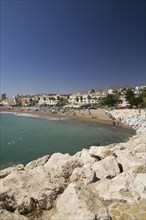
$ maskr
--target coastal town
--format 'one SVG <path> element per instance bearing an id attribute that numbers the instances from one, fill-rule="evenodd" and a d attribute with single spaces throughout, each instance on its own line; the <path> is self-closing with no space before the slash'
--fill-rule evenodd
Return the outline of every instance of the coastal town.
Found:
<path id="1" fill-rule="evenodd" d="M 66 95 L 58 94 L 28 94 L 30 95 L 22 94 L 17 94 L 10 99 L 9 97 L 8 99 L 6 93 L 0 93 L 0 107 L 3 108 L 24 108 L 31 107 L 36 109 L 37 111 L 41 107 L 56 107 L 58 110 L 60 107 L 67 108 L 77 108 L 88 107 L 95 108 L 103 106 L 113 107 L 120 108 L 145 108 L 146 106 L 146 86 L 137 86 L 134 88 L 126 88 L 122 87 L 117 89 L 110 88 L 105 90 L 98 90 L 92 89 L 86 92 L 81 93 L 65 94 Z"/>

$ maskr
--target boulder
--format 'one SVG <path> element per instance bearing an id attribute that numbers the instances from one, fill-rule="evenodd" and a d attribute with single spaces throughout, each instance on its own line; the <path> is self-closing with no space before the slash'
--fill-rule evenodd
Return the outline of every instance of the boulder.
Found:
<path id="1" fill-rule="evenodd" d="M 92 155 L 90 156 L 95 157 L 99 159 L 100 160 L 108 156 L 114 155 L 113 154 L 113 150 L 108 148 L 109 147 L 103 146 L 98 146 L 100 147 L 95 146 L 91 146 L 89 150 L 89 155 Z"/>
<path id="2" fill-rule="evenodd" d="M 130 150 L 135 153 L 144 152 L 146 151 L 146 144 L 144 143 L 138 143 L 134 148 L 132 145 Z"/>
<path id="3" fill-rule="evenodd" d="M 60 197 L 58 198 L 56 207 L 57 209 L 57 213 L 53 216 L 52 216 L 51 220 L 57 220 L 55 219 L 63 220 L 65 219 L 70 220 L 74 219 L 75 220 L 83 219 L 88 220 L 93 220 L 97 219 L 110 220 L 110 218 L 107 212 L 106 208 L 98 198 L 90 192 L 74 183 L 71 183 L 66 189 Z"/>
<path id="4" fill-rule="evenodd" d="M 119 153 L 116 152 L 117 157 L 117 160 L 119 164 L 121 164 L 124 171 L 131 169 L 135 170 L 137 172 L 145 172 L 146 170 L 145 160 L 143 159 L 136 158 L 136 157 L 129 154 L 121 154 L 121 152 L 117 152 Z"/>
<path id="5" fill-rule="evenodd" d="M 69 177 L 72 173 L 74 168 L 82 166 L 81 160 L 74 158 L 68 154 L 67 154 L 56 153 L 52 155 L 48 161 L 44 166 L 44 167 L 46 170 L 50 170 L 56 178 L 59 177 L 69 178 Z"/>
<path id="6" fill-rule="evenodd" d="M 34 160 L 26 165 L 25 168 L 26 169 L 32 169 L 38 166 L 42 166 L 43 165 L 48 161 L 50 156 L 48 155 L 45 156 L 40 158 L 36 160 Z"/>
<path id="7" fill-rule="evenodd" d="M 85 149 L 83 149 L 80 154 L 78 158 L 81 160 L 82 164 L 87 164 L 85 165 L 90 164 L 92 164 L 97 161 L 98 161 L 98 159 L 94 157 L 93 157 L 89 154 L 89 150 Z"/>
<path id="8" fill-rule="evenodd" d="M 15 165 L 11 167 L 3 169 L 4 170 L 0 170 L 0 179 L 3 178 L 4 178 L 11 173 L 11 172 L 16 171 L 24 170 L 24 165 L 22 164 L 17 164 L 19 165 Z"/>
<path id="9" fill-rule="evenodd" d="M 90 186 L 93 191 L 97 194 L 99 198 L 104 200 L 105 201 L 115 201 L 113 200 L 125 202 L 126 201 L 132 203 L 138 202 L 140 197 L 140 194 L 138 193 L 134 195 L 132 190 L 133 182 L 136 176 L 136 174 L 132 171 L 128 172 L 130 173 L 125 172 L 118 175 L 114 178 L 110 180 L 108 179 L 103 179 L 95 183 L 92 183 Z"/>
<path id="10" fill-rule="evenodd" d="M 85 168 L 86 167 L 80 168 L 82 167 L 78 167 L 74 169 L 72 174 L 70 178 L 71 183 L 72 182 L 77 181 L 82 181 L 86 184 L 88 184 L 94 182 L 96 180 L 96 176 L 94 171 L 89 167 Z"/>
<path id="11" fill-rule="evenodd" d="M 1 207 L 8 207 L 5 209 L 14 211 L 17 207 L 18 209 L 20 214 L 26 214 L 30 212 L 37 206 L 42 209 L 48 209 L 52 208 L 53 204 L 53 203 L 57 197 L 64 189 L 64 183 L 61 177 L 56 180 L 52 174 L 45 170 L 43 166 L 39 166 L 32 169 L 28 169 L 21 171 L 15 171 L 11 173 L 6 177 L 2 179 L 1 180 L 0 204 Z"/>
<path id="12" fill-rule="evenodd" d="M 112 178 L 118 174 L 120 173 L 120 169 L 118 164 L 114 156 L 109 156 L 104 159 L 98 162 L 95 162 L 92 166 L 93 171 L 95 171 L 96 175 L 97 178 L 99 179 L 108 178 Z"/>
<path id="13" fill-rule="evenodd" d="M 146 199 L 146 173 L 138 173 L 135 178 L 134 181 L 132 181 L 129 185 L 129 187 L 131 191 L 133 196 L 136 197 L 137 197 L 138 194 L 139 196 L 139 198 Z"/>

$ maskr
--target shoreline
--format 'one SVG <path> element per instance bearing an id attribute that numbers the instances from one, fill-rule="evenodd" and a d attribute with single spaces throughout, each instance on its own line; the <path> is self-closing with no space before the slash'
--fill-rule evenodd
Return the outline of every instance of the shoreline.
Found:
<path id="1" fill-rule="evenodd" d="M 89 115 L 87 112 L 83 111 L 80 113 L 76 110 L 72 111 L 74 112 L 64 113 L 60 112 L 54 113 L 43 111 L 45 112 L 40 111 L 28 110 L 21 110 L 13 109 L 15 110 L 10 109 L 12 110 L 0 110 L 0 113 L 11 113 L 15 114 L 15 113 L 32 115 L 36 115 L 43 118 L 49 118 L 47 117 L 54 118 L 58 118 L 58 120 L 61 119 L 61 118 L 71 120 L 69 119 L 91 122 L 95 122 L 101 124 L 109 125 L 111 124 L 112 126 L 112 119 L 110 118 L 105 114 L 106 110 L 104 109 L 94 110 L 90 110 L 91 114 Z M 127 128 L 128 129 L 129 127 L 120 121 L 119 124 L 119 126 L 123 128 Z M 75 115 L 73 114 L 76 113 Z"/>

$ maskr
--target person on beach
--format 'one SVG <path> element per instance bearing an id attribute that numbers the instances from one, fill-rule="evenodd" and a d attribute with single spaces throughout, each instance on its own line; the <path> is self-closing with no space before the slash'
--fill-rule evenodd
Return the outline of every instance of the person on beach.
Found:
<path id="1" fill-rule="evenodd" d="M 117 127 L 120 127 L 120 122 L 121 121 L 117 120 Z"/>
<path id="2" fill-rule="evenodd" d="M 116 122 L 114 118 L 113 117 L 112 122 L 114 127 L 116 127 Z"/>

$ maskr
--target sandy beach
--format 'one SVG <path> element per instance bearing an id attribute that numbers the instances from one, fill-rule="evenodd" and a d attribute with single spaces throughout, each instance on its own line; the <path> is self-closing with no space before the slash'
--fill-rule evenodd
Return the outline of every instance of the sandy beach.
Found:
<path id="1" fill-rule="evenodd" d="M 29 110 L 25 108 L 19 109 L 18 109 L 14 108 L 16 109 L 4 110 L 0 110 L 2 112 L 11 112 L 22 113 L 35 114 L 40 116 L 53 117 L 62 118 L 60 117 L 67 118 L 82 120 L 97 122 L 107 124 L 112 124 L 112 119 L 105 114 L 106 113 L 106 109 L 100 108 L 96 109 L 92 109 L 91 108 L 90 113 L 88 111 L 84 110 L 81 109 L 81 110 L 76 109 L 72 110 L 69 111 L 64 113 L 60 111 L 56 112 L 46 111 L 36 111 L 33 109 L 29 109 Z M 123 127 L 128 127 L 125 125 L 120 122 L 119 125 Z"/>

